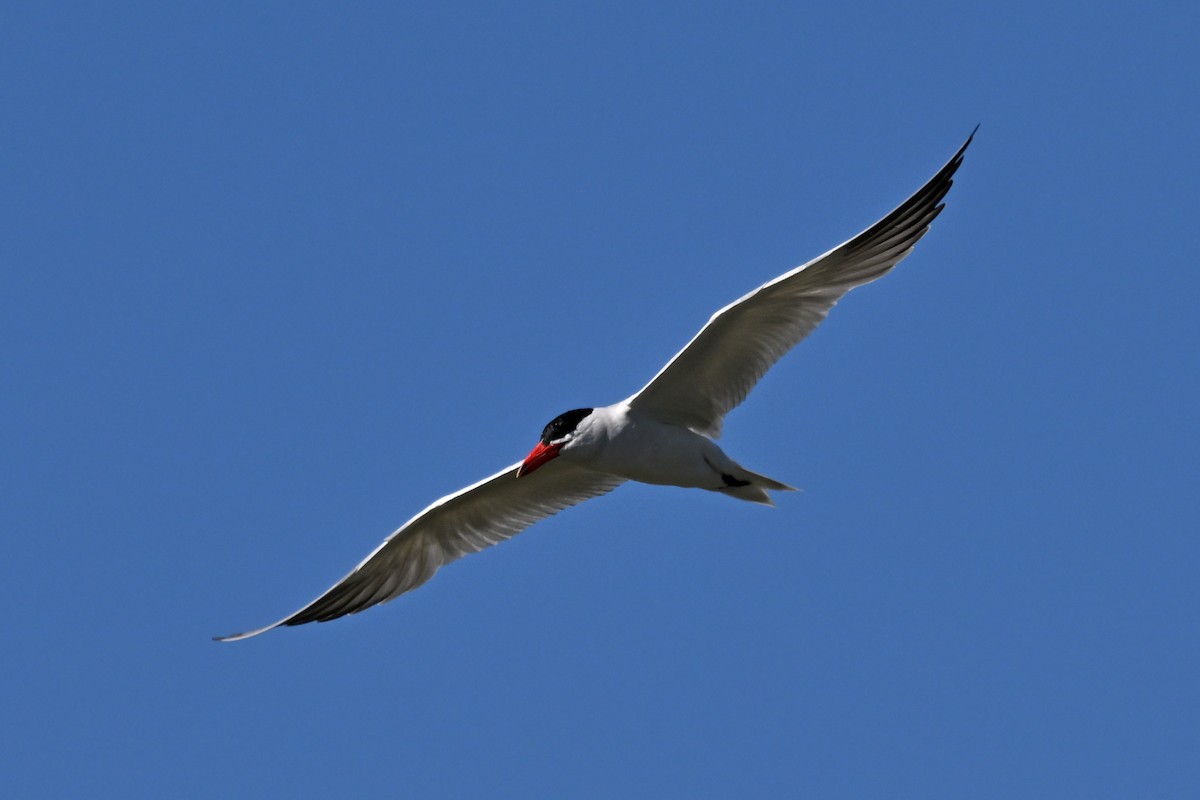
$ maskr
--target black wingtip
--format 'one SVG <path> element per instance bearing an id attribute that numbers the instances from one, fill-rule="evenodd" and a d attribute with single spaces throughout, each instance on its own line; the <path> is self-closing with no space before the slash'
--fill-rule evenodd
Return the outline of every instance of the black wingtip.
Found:
<path id="1" fill-rule="evenodd" d="M 962 146 L 960 148 L 956 156 L 960 158 L 968 147 L 972 142 L 974 137 L 980 128 L 981 123 L 977 123 Z"/>
<path id="2" fill-rule="evenodd" d="M 953 182 L 952 177 L 964 159 L 965 152 L 972 142 L 980 126 L 978 122 L 965 141 L 937 175 L 930 181 L 930 185 L 943 181 L 946 183 L 944 188 L 948 191 Z"/>

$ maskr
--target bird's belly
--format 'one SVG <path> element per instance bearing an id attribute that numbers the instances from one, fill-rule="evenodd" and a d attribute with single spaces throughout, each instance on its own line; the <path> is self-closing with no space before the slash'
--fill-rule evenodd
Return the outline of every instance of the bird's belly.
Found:
<path id="1" fill-rule="evenodd" d="M 670 425 L 653 422 L 641 422 L 627 425 L 609 437 L 603 448 L 587 464 L 591 468 L 645 483 L 693 488 L 717 488 L 723 485 L 718 465 L 728 459 L 712 441 L 696 433 Z"/>

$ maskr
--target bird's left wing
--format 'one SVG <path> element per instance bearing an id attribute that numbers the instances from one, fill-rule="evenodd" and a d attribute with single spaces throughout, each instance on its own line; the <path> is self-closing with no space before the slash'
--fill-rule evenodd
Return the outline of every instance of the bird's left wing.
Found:
<path id="1" fill-rule="evenodd" d="M 533 473 L 516 479 L 517 464 L 449 496 L 439 499 L 391 535 L 352 572 L 307 606 L 278 622 L 253 631 L 216 638 L 220 641 L 234 641 L 254 636 L 277 627 L 327 621 L 383 603 L 427 582 L 441 566 L 514 536 L 536 522 L 590 498 L 605 494 L 624 482 L 622 478 L 588 469 L 557 459 Z"/>
<path id="2" fill-rule="evenodd" d="M 952 185 L 952 178 L 974 134 L 926 185 L 884 218 L 855 237 L 802 266 L 780 276 L 717 312 L 695 337 L 644 388 L 626 401 L 632 407 L 662 422 L 679 425 L 713 437 L 720 436 L 724 415 L 741 403 L 767 370 L 822 322 L 835 303 L 851 289 L 883 276 L 910 252 L 942 208 L 941 202 Z"/>

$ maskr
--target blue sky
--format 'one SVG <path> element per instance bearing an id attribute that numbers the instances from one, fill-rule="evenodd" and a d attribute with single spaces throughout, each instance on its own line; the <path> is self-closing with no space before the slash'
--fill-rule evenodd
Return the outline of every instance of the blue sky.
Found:
<path id="1" fill-rule="evenodd" d="M 1200 779 L 1197 461 L 1196 74 L 1192 6 L 1016 3 L 965 8 L 960 4 L 191 4 L 8 6 L 1 12 L 0 345 L 6 646 L 0 662 L 0 775 L 16 797 L 306 796 L 839 797 L 1190 797 Z M 690 490 L 628 486 L 446 569 L 422 590 L 355 617 L 220 646 L 208 637 L 270 622 L 314 597 L 419 508 L 524 456 L 548 419 L 569 408 L 614 402 L 641 386 L 719 306 L 854 234 L 908 196 L 948 158 L 976 123 L 983 123 L 941 217 L 913 256 L 881 282 L 852 293 L 728 420 L 722 445 L 746 466 L 805 488 L 769 510 Z"/>

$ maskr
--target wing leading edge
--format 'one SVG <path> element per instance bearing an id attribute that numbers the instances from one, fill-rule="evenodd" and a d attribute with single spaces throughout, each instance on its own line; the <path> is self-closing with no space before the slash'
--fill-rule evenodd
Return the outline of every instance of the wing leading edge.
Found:
<path id="1" fill-rule="evenodd" d="M 257 630 L 215 638 L 219 641 L 235 641 L 255 636 L 277 627 L 327 621 L 384 603 L 427 582 L 443 565 L 515 536 L 534 523 L 588 499 L 605 494 L 620 485 L 624 479 L 556 460 L 534 473 L 516 480 L 518 463 L 456 493 L 439 499 L 398 529 L 348 575 L 315 600 L 286 618 Z"/>
<path id="2" fill-rule="evenodd" d="M 630 406 L 663 422 L 683 426 L 715 438 L 720 436 L 724 415 L 740 404 L 769 368 L 821 323 L 838 300 L 853 288 L 877 280 L 908 255 L 943 208 L 942 204 L 975 130 L 953 157 L 919 190 L 889 214 L 853 238 L 801 266 L 778 277 L 716 312 L 702 329 L 645 387 L 626 401 Z"/>

